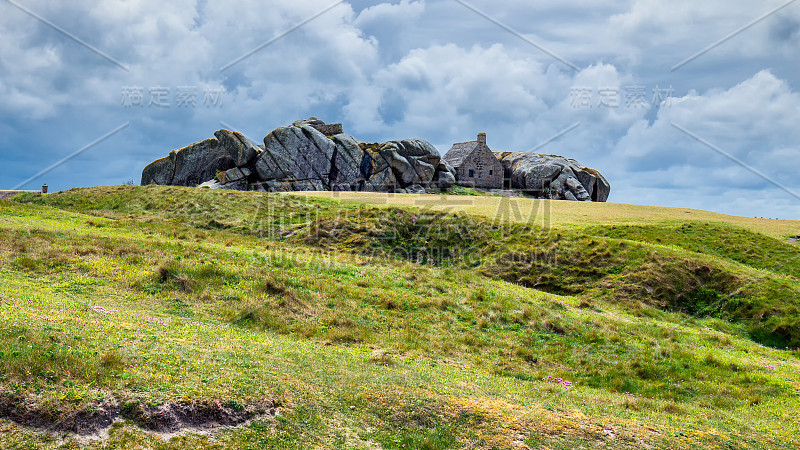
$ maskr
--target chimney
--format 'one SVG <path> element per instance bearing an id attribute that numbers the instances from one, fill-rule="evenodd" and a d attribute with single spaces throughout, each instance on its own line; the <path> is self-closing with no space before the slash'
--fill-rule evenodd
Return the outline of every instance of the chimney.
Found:
<path id="1" fill-rule="evenodd" d="M 479 144 L 483 144 L 486 145 L 486 133 L 484 132 L 480 132 L 477 137 L 477 140 Z"/>

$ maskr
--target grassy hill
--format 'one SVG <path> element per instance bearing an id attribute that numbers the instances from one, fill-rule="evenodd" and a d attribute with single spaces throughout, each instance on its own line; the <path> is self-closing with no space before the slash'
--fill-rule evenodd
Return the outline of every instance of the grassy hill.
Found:
<path id="1" fill-rule="evenodd" d="M 670 447 L 786 448 L 799 446 L 800 376 L 800 222 L 742 218 L 694 210 L 453 195 L 431 196 L 341 193 L 278 195 L 179 188 L 122 186 L 78 189 L 42 196 L 24 194 L 0 203 L 0 448 L 41 447 L 156 448 L 615 448 Z"/>

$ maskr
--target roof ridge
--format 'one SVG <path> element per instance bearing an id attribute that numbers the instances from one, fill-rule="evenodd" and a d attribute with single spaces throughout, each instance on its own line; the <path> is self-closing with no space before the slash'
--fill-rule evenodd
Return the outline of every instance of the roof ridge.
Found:
<path id="1" fill-rule="evenodd" d="M 460 165 L 461 163 L 478 149 L 479 145 L 479 141 L 466 141 L 468 142 L 455 143 L 448 152 L 444 155 L 442 159 L 455 167 Z"/>

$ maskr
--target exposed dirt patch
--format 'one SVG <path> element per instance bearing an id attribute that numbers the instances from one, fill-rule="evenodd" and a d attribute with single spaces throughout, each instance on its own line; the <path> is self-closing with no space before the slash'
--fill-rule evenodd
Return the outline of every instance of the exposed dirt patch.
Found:
<path id="1" fill-rule="evenodd" d="M 123 404 L 121 408 L 121 417 L 135 423 L 140 427 L 149 431 L 162 432 L 174 432 L 186 428 L 208 428 L 239 425 L 258 416 L 275 416 L 278 405 L 272 401 L 262 401 L 243 404 L 233 401 L 226 402 L 203 400 L 204 401 L 168 403 L 156 406 L 133 402 Z"/>
<path id="2" fill-rule="evenodd" d="M 79 436 L 101 435 L 118 419 L 126 420 L 145 430 L 160 433 L 176 433 L 186 429 L 191 430 L 212 430 L 217 428 L 241 425 L 255 418 L 272 418 L 276 416 L 280 403 L 270 400 L 262 400 L 243 403 L 235 401 L 204 400 L 175 402 L 167 402 L 160 404 L 147 404 L 136 401 L 129 401 L 121 404 L 115 399 L 105 399 L 101 402 L 75 407 L 67 405 L 42 405 L 18 395 L 0 395 L 0 418 L 12 421 L 23 426 L 36 428 L 55 433 L 72 433 Z"/>
<path id="3" fill-rule="evenodd" d="M 55 432 L 67 432 L 79 435 L 86 435 L 95 434 L 111 426 L 114 421 L 119 415 L 119 407 L 115 400 L 101 402 L 87 406 L 72 408 L 68 406 L 62 409 L 58 409 L 45 405 L 37 404 L 30 400 L 20 396 L 10 395 L 0 395 L 0 417 L 24 426 L 39 428 Z"/>

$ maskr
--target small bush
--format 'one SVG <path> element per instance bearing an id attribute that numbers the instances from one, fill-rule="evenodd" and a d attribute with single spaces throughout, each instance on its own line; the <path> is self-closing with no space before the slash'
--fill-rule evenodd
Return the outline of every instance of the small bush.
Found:
<path id="1" fill-rule="evenodd" d="M 118 352 L 111 350 L 103 353 L 100 359 L 100 364 L 105 367 L 116 371 L 124 367 L 124 359 Z"/>
<path id="2" fill-rule="evenodd" d="M 476 290 L 472 291 L 469 298 L 471 302 L 481 303 L 489 300 L 490 298 L 489 294 L 486 292 L 485 288 L 481 287 Z"/>
<path id="3" fill-rule="evenodd" d="M 39 268 L 39 261 L 33 258 L 26 256 L 19 256 L 14 259 L 14 265 L 19 268 L 24 270 L 35 271 Z"/>
<path id="4" fill-rule="evenodd" d="M 185 276 L 179 273 L 174 264 L 166 264 L 164 265 L 159 265 L 156 270 L 157 281 L 162 284 L 169 284 L 185 292 L 192 292 L 192 286 L 190 280 Z"/>
<path id="5" fill-rule="evenodd" d="M 234 324 L 247 327 L 268 330 L 286 335 L 290 330 L 285 320 L 272 314 L 269 309 L 263 306 L 250 306 L 241 311 L 239 315 L 233 321 Z"/>

